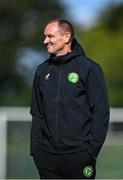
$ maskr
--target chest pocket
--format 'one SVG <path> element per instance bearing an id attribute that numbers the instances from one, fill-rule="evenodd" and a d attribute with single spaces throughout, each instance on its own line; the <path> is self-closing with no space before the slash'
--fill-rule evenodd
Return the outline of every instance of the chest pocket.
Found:
<path id="1" fill-rule="evenodd" d="M 80 79 L 75 83 L 70 82 L 68 79 L 64 81 L 64 85 L 62 89 L 62 95 L 64 103 L 65 104 L 74 103 L 78 101 L 81 101 L 82 96 L 86 94 L 85 87 L 84 89 L 84 84 L 82 83 Z"/>

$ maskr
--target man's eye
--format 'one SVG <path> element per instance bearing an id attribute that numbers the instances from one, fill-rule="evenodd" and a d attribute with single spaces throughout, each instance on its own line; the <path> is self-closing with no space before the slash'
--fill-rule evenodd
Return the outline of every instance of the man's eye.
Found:
<path id="1" fill-rule="evenodd" d="M 49 38 L 53 38 L 55 36 L 51 35 L 48 35 Z"/>

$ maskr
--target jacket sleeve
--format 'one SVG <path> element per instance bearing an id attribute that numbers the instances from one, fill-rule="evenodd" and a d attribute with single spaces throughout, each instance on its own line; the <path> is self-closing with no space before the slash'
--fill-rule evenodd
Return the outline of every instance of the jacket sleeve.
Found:
<path id="1" fill-rule="evenodd" d="M 106 137 L 109 121 L 109 107 L 107 93 L 105 81 L 103 72 L 101 68 L 98 64 L 95 64 L 93 69 L 92 67 L 88 75 L 87 82 L 87 95 L 88 101 L 92 116 L 92 123 L 91 130 L 88 137 L 88 153 L 92 155 L 95 159 L 96 158 L 103 144 Z"/>
<path id="2" fill-rule="evenodd" d="M 42 124 L 41 122 L 43 118 L 42 102 L 41 95 L 39 89 L 39 78 L 37 74 L 37 70 L 36 72 L 33 80 L 32 91 L 32 96 L 31 105 L 30 112 L 32 116 L 32 121 L 30 135 L 30 142 L 31 154 L 32 156 L 37 146 L 38 142 L 38 141 L 41 137 L 41 124 Z"/>

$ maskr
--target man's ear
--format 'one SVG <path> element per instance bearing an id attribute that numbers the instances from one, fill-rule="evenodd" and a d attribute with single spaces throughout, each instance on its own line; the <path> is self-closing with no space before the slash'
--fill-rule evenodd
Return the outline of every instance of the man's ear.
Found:
<path id="1" fill-rule="evenodd" d="M 64 35 L 65 41 L 65 43 L 69 43 L 71 36 L 70 32 L 66 32 L 65 37 Z"/>

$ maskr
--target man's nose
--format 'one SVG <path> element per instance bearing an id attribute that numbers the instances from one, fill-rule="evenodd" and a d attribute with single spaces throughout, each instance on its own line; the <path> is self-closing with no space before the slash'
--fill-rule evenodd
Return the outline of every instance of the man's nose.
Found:
<path id="1" fill-rule="evenodd" d="M 47 44 L 49 41 L 48 37 L 46 37 L 43 42 L 45 44 Z"/>

